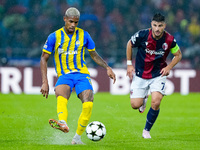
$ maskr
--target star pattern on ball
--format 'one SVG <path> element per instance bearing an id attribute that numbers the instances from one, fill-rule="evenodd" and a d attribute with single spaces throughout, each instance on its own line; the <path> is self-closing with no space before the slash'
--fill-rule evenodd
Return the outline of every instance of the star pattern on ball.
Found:
<path id="1" fill-rule="evenodd" d="M 90 134 L 93 136 L 91 137 L 97 136 L 96 131 L 92 131 Z"/>
<path id="2" fill-rule="evenodd" d="M 93 122 L 89 124 L 89 128 L 90 127 L 95 124 Z"/>
<path id="3" fill-rule="evenodd" d="M 98 126 L 98 129 L 102 129 L 101 130 L 105 127 L 101 124 L 96 125 Z"/>
<path id="4" fill-rule="evenodd" d="M 100 137 L 99 135 L 100 139 L 103 139 L 105 135 L 103 133 Z"/>

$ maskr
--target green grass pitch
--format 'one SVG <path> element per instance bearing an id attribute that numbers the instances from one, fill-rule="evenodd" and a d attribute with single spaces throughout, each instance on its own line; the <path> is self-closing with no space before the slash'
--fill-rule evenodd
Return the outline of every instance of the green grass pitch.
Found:
<path id="1" fill-rule="evenodd" d="M 162 102 L 159 116 L 151 131 L 152 139 L 142 139 L 142 131 L 144 127 L 147 113 L 150 106 L 150 96 L 147 103 L 147 108 L 143 114 L 139 114 L 138 110 L 133 110 L 130 105 L 129 95 L 111 95 L 108 93 L 97 93 L 94 97 L 94 105 L 90 121 L 101 121 L 106 127 L 107 133 L 103 140 L 96 142 L 90 141 L 84 132 L 82 136 L 82 141 L 87 145 L 72 145 L 70 144 L 76 130 L 78 118 L 81 112 L 82 105 L 80 101 L 73 92 L 68 103 L 68 110 L 69 114 L 68 119 L 68 124 L 70 128 L 70 132 L 66 134 L 58 130 L 52 128 L 48 123 L 48 119 L 52 118 L 57 119 L 56 108 L 56 99 L 54 95 L 50 95 L 48 99 L 43 98 L 42 95 L 27 95 L 23 94 L 19 95 L 9 94 L 0 94 L 0 150 L 52 150 L 76 149 L 87 150 L 89 149 L 94 150 L 117 150 L 136 149 L 140 150 L 149 149 L 155 150 L 160 149 L 160 150 L 199 149 L 200 141 L 200 93 L 192 93 L 186 96 L 183 96 L 177 93 L 169 96 L 165 96 Z"/>

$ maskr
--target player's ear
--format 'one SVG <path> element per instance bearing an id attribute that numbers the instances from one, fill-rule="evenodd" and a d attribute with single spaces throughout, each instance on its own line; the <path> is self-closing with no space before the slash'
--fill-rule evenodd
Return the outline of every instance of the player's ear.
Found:
<path id="1" fill-rule="evenodd" d="M 65 15 L 63 18 L 64 22 L 68 21 L 67 20 L 67 17 Z"/>
<path id="2" fill-rule="evenodd" d="M 166 23 L 164 21 L 164 28 L 166 28 Z"/>
<path id="3" fill-rule="evenodd" d="M 153 27 L 153 21 L 151 21 L 151 27 Z"/>

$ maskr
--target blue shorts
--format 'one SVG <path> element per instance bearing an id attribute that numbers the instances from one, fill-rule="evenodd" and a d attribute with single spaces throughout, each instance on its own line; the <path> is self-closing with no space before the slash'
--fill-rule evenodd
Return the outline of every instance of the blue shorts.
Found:
<path id="1" fill-rule="evenodd" d="M 91 90 L 93 91 L 92 83 L 91 82 L 90 75 L 88 74 L 83 74 L 78 72 L 74 72 L 76 73 L 73 73 L 62 75 L 59 77 L 55 86 L 55 87 L 59 85 L 66 84 L 70 86 L 71 90 L 72 93 L 72 90 L 75 86 L 75 90 L 77 95 L 81 93 L 82 91 L 87 90 Z"/>

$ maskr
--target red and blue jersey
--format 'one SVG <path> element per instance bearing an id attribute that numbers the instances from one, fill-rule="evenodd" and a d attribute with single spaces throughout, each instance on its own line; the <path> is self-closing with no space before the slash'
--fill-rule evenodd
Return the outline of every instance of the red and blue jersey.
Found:
<path id="1" fill-rule="evenodd" d="M 141 30 L 136 33 L 131 37 L 132 45 L 133 47 L 137 47 L 138 49 L 136 56 L 135 69 L 136 75 L 142 78 L 146 79 L 150 79 L 161 75 L 160 73 L 161 69 L 167 66 L 166 59 L 170 51 L 172 52 L 170 53 L 175 53 L 179 50 L 179 46 L 177 45 L 176 41 L 172 35 L 165 31 L 164 32 L 163 36 L 158 40 L 154 39 L 152 34 L 152 30 L 150 29 L 143 29 L 145 30 Z"/>

